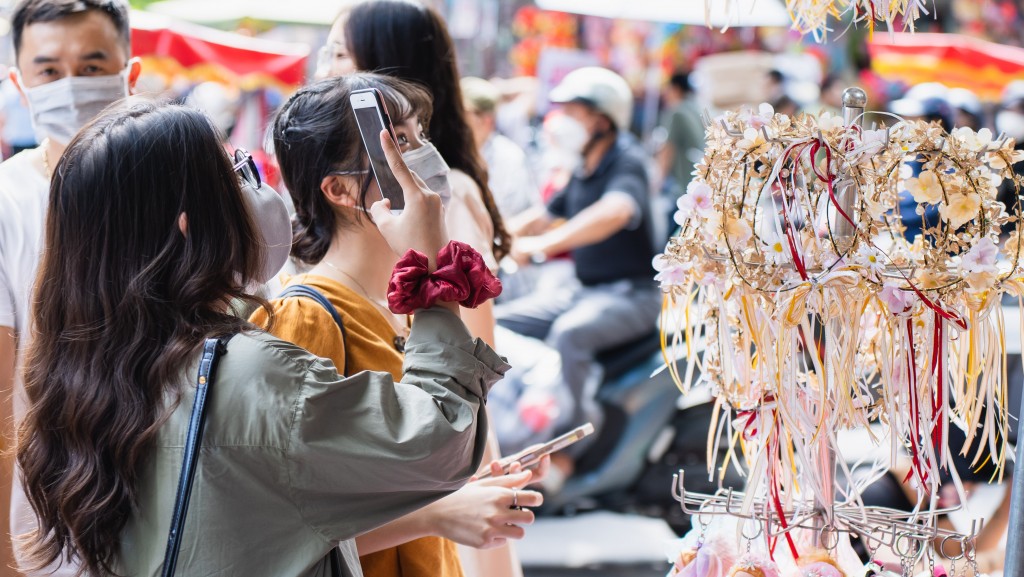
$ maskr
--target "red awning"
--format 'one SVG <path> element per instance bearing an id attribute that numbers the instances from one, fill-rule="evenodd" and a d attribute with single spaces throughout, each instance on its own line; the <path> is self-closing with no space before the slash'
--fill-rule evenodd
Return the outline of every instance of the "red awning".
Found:
<path id="1" fill-rule="evenodd" d="M 132 13 L 132 55 L 144 58 L 144 72 L 158 74 L 165 77 L 169 84 L 175 79 L 184 77 L 193 82 L 218 81 L 248 90 L 272 86 L 287 90 L 295 89 L 303 83 L 310 49 L 306 44 L 270 41 L 171 20 L 161 16 L 137 11 Z"/>
<path id="2" fill-rule="evenodd" d="M 895 34 L 891 37 L 883 33 L 876 33 L 869 46 L 873 70 L 886 80 L 912 85 L 925 82 L 939 82 L 952 88 L 961 87 L 974 91 L 982 100 L 995 101 L 999 99 L 1004 87 L 1011 81 L 1024 78 L 1024 48 L 997 44 L 974 38 L 960 35 L 935 33 Z"/>

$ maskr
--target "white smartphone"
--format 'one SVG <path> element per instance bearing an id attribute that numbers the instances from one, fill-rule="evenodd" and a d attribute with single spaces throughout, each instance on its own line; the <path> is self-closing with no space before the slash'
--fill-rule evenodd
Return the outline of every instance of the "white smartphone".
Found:
<path id="1" fill-rule="evenodd" d="M 512 464 L 520 461 L 523 470 L 536 466 L 544 456 L 564 449 L 594 433 L 594 426 L 589 422 L 542 445 L 530 447 L 516 454 L 501 459 L 503 474 L 507 474 Z M 492 477 L 489 467 L 484 473 L 477 475 L 479 479 Z"/>
<path id="2" fill-rule="evenodd" d="M 350 100 L 364 146 L 367 152 L 373 174 L 383 197 L 389 199 L 392 213 L 400 213 L 404 208 L 404 193 L 387 162 L 380 140 L 381 131 L 387 129 L 392 138 L 397 142 L 390 117 L 380 91 L 372 88 L 352 92 Z"/>

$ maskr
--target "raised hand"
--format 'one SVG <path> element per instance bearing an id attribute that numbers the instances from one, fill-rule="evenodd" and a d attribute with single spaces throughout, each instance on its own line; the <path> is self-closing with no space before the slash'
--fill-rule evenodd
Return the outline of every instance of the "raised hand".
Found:
<path id="1" fill-rule="evenodd" d="M 380 232 L 391 248 L 400 256 L 412 249 L 425 254 L 429 260 L 431 272 L 436 268 L 436 258 L 438 253 L 449 241 L 444 219 L 443 207 L 440 196 L 429 189 L 419 177 L 409 170 L 399 150 L 386 129 L 379 135 L 386 159 L 404 193 L 405 209 L 398 215 L 391 213 L 389 200 L 383 199 L 374 203 L 370 208 L 370 212 Z"/>

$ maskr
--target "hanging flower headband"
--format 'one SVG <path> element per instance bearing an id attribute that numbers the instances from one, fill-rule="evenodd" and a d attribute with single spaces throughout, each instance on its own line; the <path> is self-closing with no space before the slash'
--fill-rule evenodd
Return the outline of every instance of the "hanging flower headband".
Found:
<path id="1" fill-rule="evenodd" d="M 836 431 L 878 424 L 886 427 L 893 454 L 906 449 L 919 490 L 936 489 L 941 469 L 952 469 L 947 433 L 951 424 L 965 430 L 973 467 L 990 459 L 1000 471 L 1007 455 L 1007 402 L 1005 326 L 1000 306 L 1002 296 L 1024 297 L 1024 274 L 1019 236 L 1021 180 L 1011 167 L 1024 158 L 1012 139 L 963 128 L 947 133 L 938 125 L 886 117 L 886 125 L 866 129 L 828 113 L 790 117 L 765 106 L 725 114 L 708 126 L 706 149 L 674 217 L 680 229 L 653 263 L 667 299 L 663 324 L 666 346 L 685 349 L 685 369 L 669 362 L 669 369 L 685 392 L 696 376 L 709 383 L 719 405 L 709 438 L 709 456 L 723 439 L 749 468 L 748 487 L 766 489 L 779 516 L 789 503 L 812 498 L 825 511 L 833 502 L 838 473 L 819 461 L 822 453 L 840 453 Z"/>

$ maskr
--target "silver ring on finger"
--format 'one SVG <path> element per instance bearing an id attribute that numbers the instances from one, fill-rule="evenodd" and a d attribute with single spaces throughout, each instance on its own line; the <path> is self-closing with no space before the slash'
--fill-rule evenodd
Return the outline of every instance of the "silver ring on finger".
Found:
<path id="1" fill-rule="evenodd" d="M 512 507 L 513 509 L 517 509 L 519 508 L 518 503 L 518 489 L 513 489 L 513 500 Z"/>

